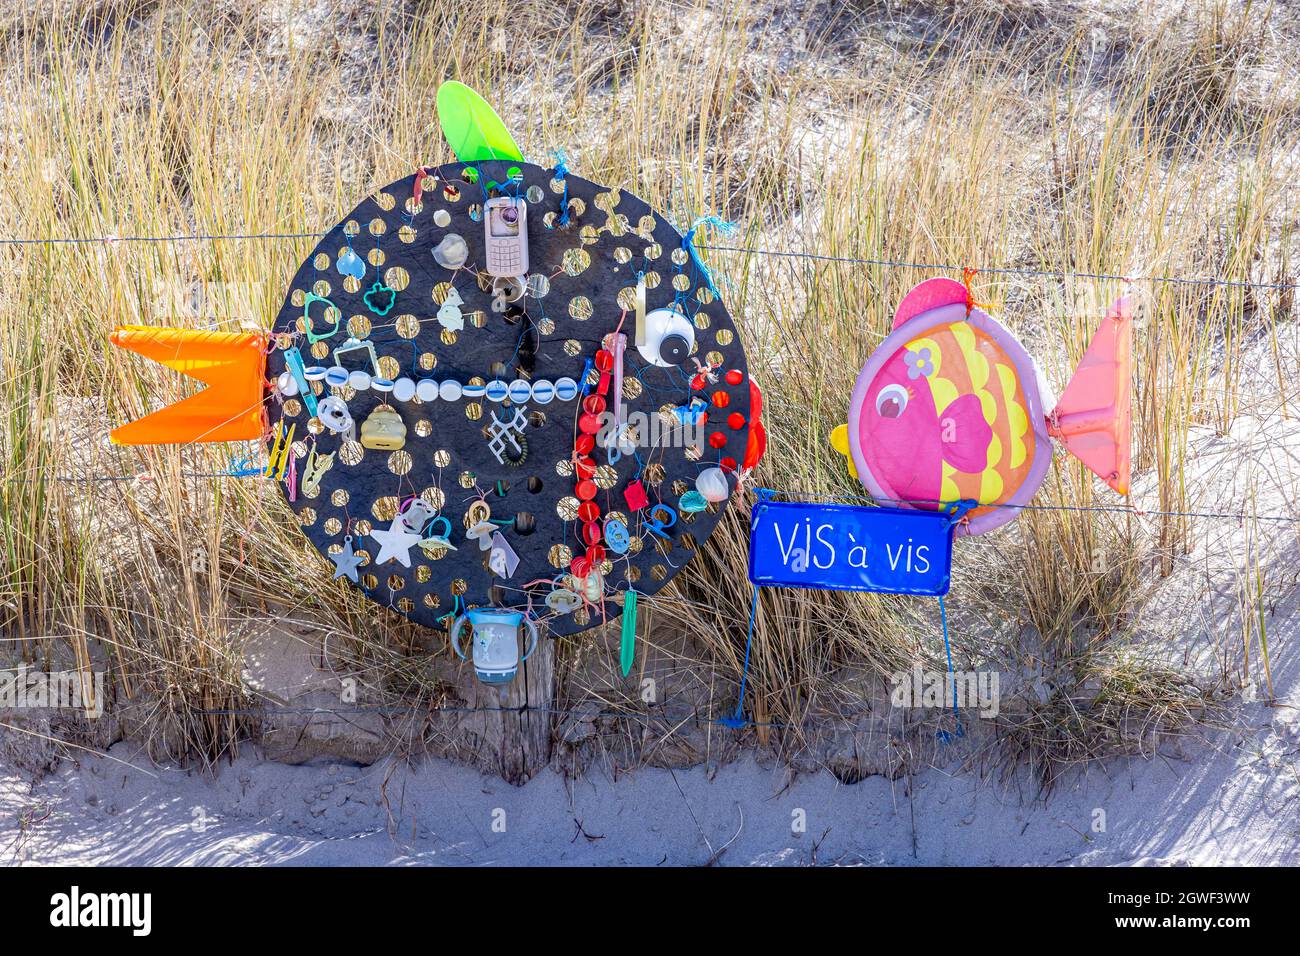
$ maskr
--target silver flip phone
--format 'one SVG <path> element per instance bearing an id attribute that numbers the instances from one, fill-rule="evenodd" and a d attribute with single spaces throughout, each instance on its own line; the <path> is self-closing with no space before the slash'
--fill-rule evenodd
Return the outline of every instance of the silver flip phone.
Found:
<path id="1" fill-rule="evenodd" d="M 487 200 L 484 209 L 486 239 L 486 270 L 491 275 L 499 277 L 518 277 L 524 275 L 529 268 L 527 229 L 527 205 L 525 200 L 520 198 L 499 197 Z"/>

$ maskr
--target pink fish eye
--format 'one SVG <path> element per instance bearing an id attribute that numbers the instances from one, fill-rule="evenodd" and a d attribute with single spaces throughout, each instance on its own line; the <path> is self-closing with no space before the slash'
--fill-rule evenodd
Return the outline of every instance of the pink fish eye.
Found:
<path id="1" fill-rule="evenodd" d="M 889 419 L 897 419 L 903 414 L 908 402 L 908 393 L 903 387 L 897 384 L 890 384 L 881 389 L 876 398 L 876 410 L 881 417 Z"/>

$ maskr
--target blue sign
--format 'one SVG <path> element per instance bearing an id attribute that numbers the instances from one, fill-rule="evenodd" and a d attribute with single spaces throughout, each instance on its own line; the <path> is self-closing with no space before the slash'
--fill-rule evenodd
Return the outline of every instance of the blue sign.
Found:
<path id="1" fill-rule="evenodd" d="M 921 595 L 943 595 L 949 592 L 953 520 L 946 514 L 917 510 L 768 500 L 757 503 L 752 510 L 748 577 L 754 585 L 864 591 Z"/>

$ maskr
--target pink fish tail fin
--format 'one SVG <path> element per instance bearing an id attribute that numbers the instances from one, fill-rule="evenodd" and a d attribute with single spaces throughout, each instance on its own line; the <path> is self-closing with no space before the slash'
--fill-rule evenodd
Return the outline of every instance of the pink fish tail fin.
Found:
<path id="1" fill-rule="evenodd" d="M 1127 295 L 1116 300 L 1098 328 L 1079 366 L 1049 418 L 1048 433 L 1063 443 L 1069 452 L 1121 494 L 1128 494 L 1131 474 L 1131 405 L 1130 382 L 1132 329 L 1131 301 Z"/>

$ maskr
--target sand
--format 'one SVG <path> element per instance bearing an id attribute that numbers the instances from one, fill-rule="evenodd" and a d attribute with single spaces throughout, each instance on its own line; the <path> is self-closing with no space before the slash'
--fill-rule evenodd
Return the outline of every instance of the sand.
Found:
<path id="1" fill-rule="evenodd" d="M 370 766 L 275 764 L 246 754 L 211 776 L 140 760 L 127 743 L 63 766 L 34 786 L 14 771 L 0 771 L 0 859 L 9 864 L 256 865 L 698 865 L 921 864 L 1115 865 L 1300 864 L 1300 783 L 1296 710 L 1244 704 L 1239 731 L 1218 733 L 1184 759 L 1122 759 L 1074 775 L 1040 800 L 1035 782 L 1022 774 L 1003 783 L 951 766 L 892 781 L 876 776 L 848 786 L 827 773 L 794 777 L 781 767 L 764 768 L 751 757 L 719 768 L 643 769 L 614 781 L 596 771 L 575 782 L 550 769 L 520 788 L 439 759 L 408 766 L 387 761 Z M 16 820 L 23 814 L 38 821 L 21 830 Z"/>

